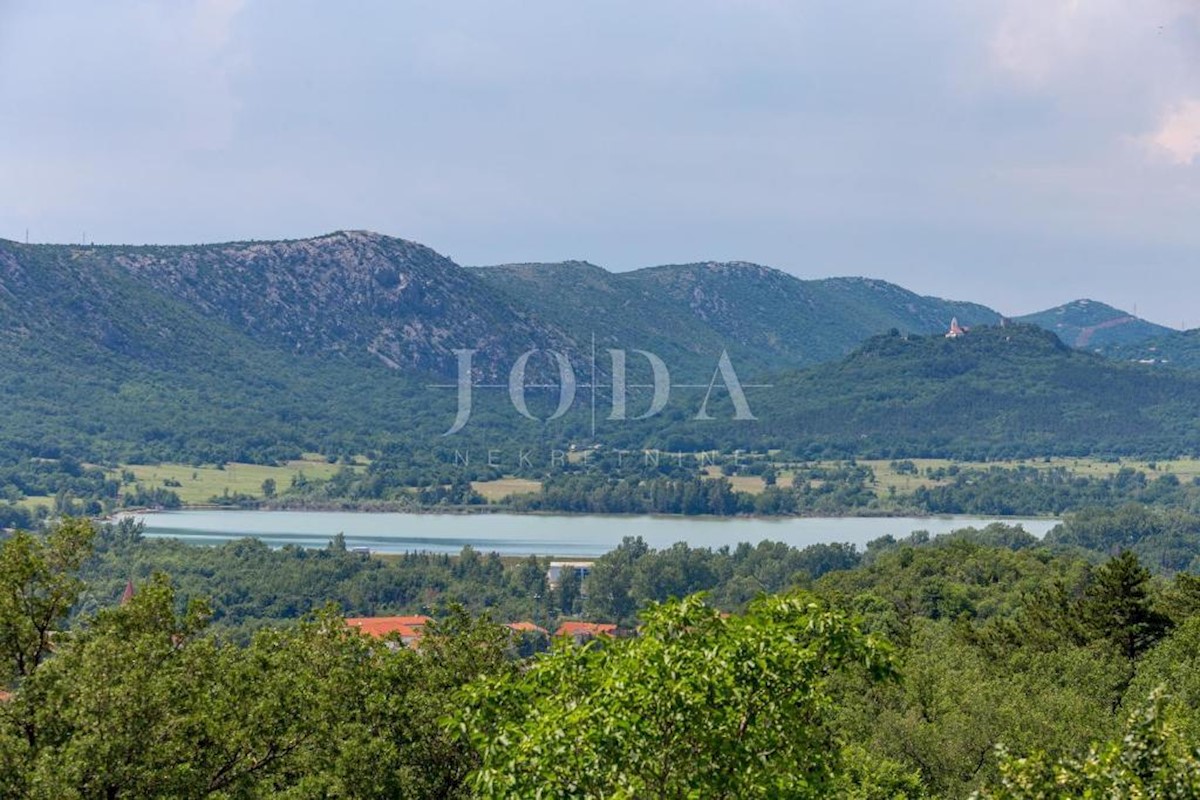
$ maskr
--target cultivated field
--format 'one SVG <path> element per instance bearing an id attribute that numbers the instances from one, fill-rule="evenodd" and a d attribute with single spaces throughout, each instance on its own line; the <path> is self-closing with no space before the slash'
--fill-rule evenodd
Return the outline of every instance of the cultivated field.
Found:
<path id="1" fill-rule="evenodd" d="M 472 489 L 477 492 L 490 502 L 497 502 L 510 495 L 514 494 L 535 493 L 541 490 L 542 482 L 521 478 L 505 477 L 490 481 L 475 481 L 471 483 Z"/>

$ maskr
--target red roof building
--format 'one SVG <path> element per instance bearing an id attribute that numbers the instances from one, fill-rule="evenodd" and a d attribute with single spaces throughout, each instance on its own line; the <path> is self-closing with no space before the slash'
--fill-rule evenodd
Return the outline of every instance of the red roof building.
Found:
<path id="1" fill-rule="evenodd" d="M 529 621 L 506 623 L 505 627 L 515 632 L 522 633 L 538 633 L 544 635 L 549 636 L 549 632 L 545 629 Z"/>
<path id="2" fill-rule="evenodd" d="M 425 625 L 432 622 L 432 618 L 422 615 L 405 616 L 346 618 L 346 625 L 359 629 L 361 633 L 379 638 L 385 637 L 391 634 L 398 634 L 403 644 L 410 645 L 416 642 L 422 634 L 422 630 Z"/>
<path id="3" fill-rule="evenodd" d="M 578 645 L 599 636 L 614 637 L 617 632 L 617 625 L 604 623 L 576 622 L 563 622 L 555 633 L 555 637 L 571 637 Z"/>

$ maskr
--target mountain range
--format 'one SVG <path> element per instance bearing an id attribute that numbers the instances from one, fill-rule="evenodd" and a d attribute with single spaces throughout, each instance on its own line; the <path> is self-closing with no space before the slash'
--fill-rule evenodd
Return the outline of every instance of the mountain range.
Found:
<path id="1" fill-rule="evenodd" d="M 842 429 L 810 430 L 787 409 L 808 408 L 810 419 L 879 420 L 875 413 L 850 414 L 875 403 L 880 414 L 899 398 L 851 392 L 836 376 L 854 374 L 865 391 L 874 381 L 902 394 L 891 366 L 874 378 L 854 371 L 881 342 L 942 342 L 951 318 L 975 332 L 1003 330 L 1004 317 L 983 305 L 922 296 L 885 281 L 862 278 L 804 280 L 765 266 L 739 262 L 671 265 L 614 274 L 586 262 L 463 267 L 420 244 L 362 231 L 343 231 L 311 239 L 184 246 L 103 246 L 29 245 L 0 240 L 0 389 L 7 411 L 0 423 L 0 452 L 52 456 L 61 451 L 90 457 L 207 460 L 271 460 L 305 449 L 361 452 L 375 445 L 441 436 L 454 412 L 455 393 L 429 389 L 456 376 L 457 350 L 470 349 L 475 380 L 503 385 L 513 361 L 530 349 L 568 352 L 580 378 L 605 378 L 606 348 L 653 351 L 682 381 L 708 382 L 722 348 L 745 377 L 777 377 L 765 401 L 790 428 L 759 425 L 757 437 L 775 442 L 804 432 L 846 445 Z M 1053 332 L 1073 346 L 1141 362 L 1147 341 L 1162 349 L 1189 338 L 1094 301 L 1079 301 L 1021 319 Z M 1088 386 L 1133 386 L 1110 360 L 1074 358 L 1022 333 L 1018 338 L 1044 363 L 1094 375 L 1062 384 L 1054 406 L 1076 411 L 1091 402 L 1070 393 Z M 480 399 L 477 439 L 526 436 L 502 420 L 503 403 Z M 679 416 L 668 416 L 612 435 L 711 439 L 714 434 L 682 432 Z M 541 438 L 590 436 L 580 419 L 570 416 L 537 431 Z M 926 377 L 947 391 L 971 385 L 963 373 Z M 1183 396 L 1191 396 L 1191 376 L 1163 376 Z M 1018 381 L 1004 381 L 1007 391 L 1037 395 Z M 939 407 L 917 405 L 909 412 L 937 416 Z M 811 396 L 801 386 L 824 386 L 827 397 Z M 966 442 L 969 425 L 944 441 Z M 934 432 L 918 425 L 925 443 Z M 596 352 L 599 372 L 588 372 Z"/>
<path id="2" fill-rule="evenodd" d="M 76 328 L 77 339 L 149 358 L 164 333 L 158 315 L 169 309 L 190 316 L 194 326 L 221 325 L 225 334 L 249 337 L 260 345 L 299 355 L 336 356 L 357 363 L 375 361 L 404 372 L 453 375 L 455 348 L 477 349 L 474 365 L 494 375 L 517 354 L 532 348 L 588 351 L 594 336 L 598 347 L 661 349 L 660 355 L 707 362 L 723 346 L 745 363 L 772 369 L 806 366 L 843 357 L 871 336 L 890 330 L 924 334 L 945 331 L 953 317 L 966 327 L 1000 322 L 1001 314 L 983 305 L 918 295 L 887 281 L 850 277 L 804 280 L 765 266 L 741 262 L 683 264 L 612 273 L 584 261 L 463 268 L 421 244 L 362 231 L 345 231 L 303 240 L 185 246 L 89 247 L 21 244 L 0 240 L 0 329 L 6 333 L 71 312 L 75 317 L 54 328 Z M 1097 350 L 1171 336 L 1175 332 L 1095 301 L 1083 300 L 1015 319 L 1051 330 L 1071 346 Z"/>
<path id="3" fill-rule="evenodd" d="M 670 363 L 701 361 L 710 368 L 715 353 L 726 347 L 738 363 L 773 369 L 805 366 L 844 357 L 868 337 L 894 328 L 903 333 L 931 333 L 946 330 L 953 317 L 968 325 L 999 322 L 1001 315 L 980 305 L 921 296 L 886 281 L 857 278 L 802 280 L 773 268 L 742 262 L 662 266 L 613 274 L 585 261 L 545 264 L 517 264 L 474 269 L 474 273 L 490 286 L 582 343 L 594 333 L 600 346 L 652 348 Z"/>

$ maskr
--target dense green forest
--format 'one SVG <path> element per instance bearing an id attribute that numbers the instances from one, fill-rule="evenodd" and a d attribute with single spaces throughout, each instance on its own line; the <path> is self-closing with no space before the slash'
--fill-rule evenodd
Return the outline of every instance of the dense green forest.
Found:
<path id="1" fill-rule="evenodd" d="M 1131 343 L 1112 349 L 1111 354 L 1115 358 L 1152 363 L 1161 368 L 1193 370 L 1200 367 L 1200 330 L 1177 331 L 1150 339 Z"/>
<path id="2" fill-rule="evenodd" d="M 632 539 L 601 559 L 582 587 L 546 594 L 544 564 L 465 552 L 457 558 L 371 559 L 332 544 L 322 551 L 270 550 L 249 541 L 202 549 L 143 539 L 134 523 L 100 526 L 68 519 L 39 534 L 13 533 L 0 546 L 0 658 L 9 695 L 0 705 L 0 784 L 5 797 L 812 797 L 881 798 L 1196 797 L 1200 791 L 1197 644 L 1200 640 L 1200 583 L 1191 572 L 1144 568 L 1138 555 L 1172 548 L 1200 522 L 1176 512 L 1132 508 L 1073 516 L 1045 542 L 1006 526 L 874 543 L 863 553 L 834 545 L 797 550 L 769 543 L 711 552 L 682 545 L 657 552 Z M 538 615 L 542 598 L 554 600 L 547 620 L 578 616 L 619 620 L 637 635 L 523 656 L 499 621 Z M 343 615 L 422 610 L 437 618 L 416 648 L 397 647 L 350 630 Z M 120 590 L 131 575 L 137 591 L 122 604 Z"/>

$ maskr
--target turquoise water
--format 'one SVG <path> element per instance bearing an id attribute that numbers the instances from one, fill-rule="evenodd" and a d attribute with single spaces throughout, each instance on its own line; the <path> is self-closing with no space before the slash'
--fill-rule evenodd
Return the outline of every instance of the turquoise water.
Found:
<path id="1" fill-rule="evenodd" d="M 505 555 L 598 556 L 616 547 L 625 536 L 642 536 L 651 547 L 663 548 L 682 541 L 694 547 L 736 546 L 740 542 L 780 541 L 799 547 L 817 543 L 846 542 L 863 548 L 868 541 L 889 534 L 899 538 L 921 529 L 935 535 L 970 526 L 979 528 L 996 521 L 1022 525 L 1025 530 L 1040 537 L 1056 524 L 1057 520 L 950 517 L 914 518 L 743 518 L 725 519 L 641 516 L 545 516 L 502 514 L 427 514 L 288 511 L 188 510 L 139 515 L 151 537 L 172 537 L 198 545 L 211 545 L 244 537 L 258 538 L 271 546 L 323 547 L 339 532 L 345 535 L 348 547 L 362 547 L 378 553 L 399 553 L 408 551 L 457 552 L 466 544 L 485 552 L 495 551 Z"/>

